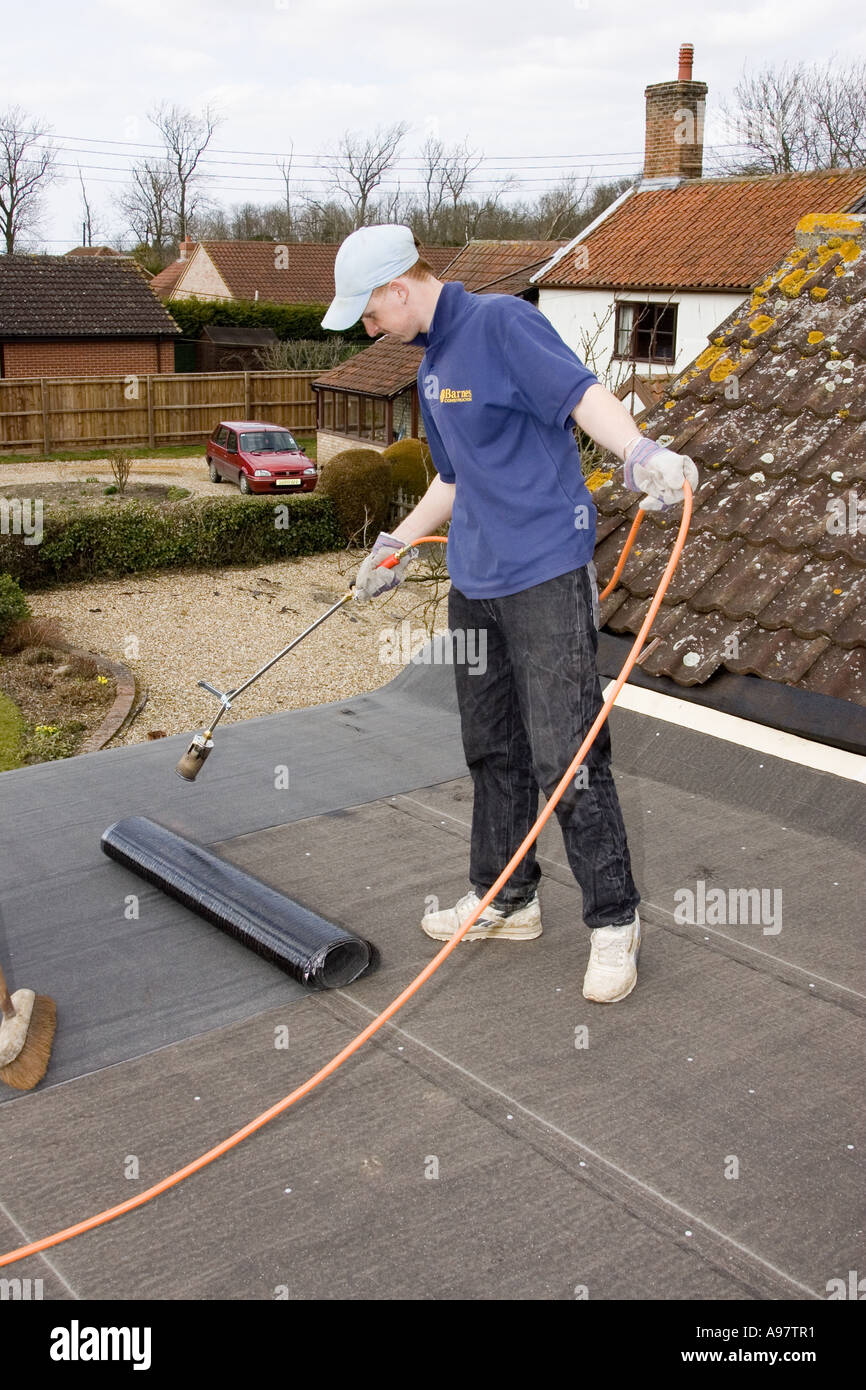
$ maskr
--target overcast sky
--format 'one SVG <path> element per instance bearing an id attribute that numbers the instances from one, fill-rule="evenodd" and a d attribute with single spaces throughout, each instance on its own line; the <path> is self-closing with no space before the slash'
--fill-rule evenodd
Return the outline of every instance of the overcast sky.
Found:
<path id="1" fill-rule="evenodd" d="M 399 173 L 403 188 L 417 179 L 412 157 L 430 132 L 447 142 L 468 139 L 487 159 L 477 175 L 479 191 L 512 169 L 520 178 L 519 196 L 531 196 L 574 167 L 597 178 L 633 174 L 643 161 L 644 85 L 676 78 L 679 44 L 695 45 L 694 77 L 708 83 L 706 143 L 729 140 L 718 123 L 718 107 L 747 65 L 866 56 L 866 7 L 841 0 L 773 0 L 739 6 L 649 5 L 643 0 L 332 0 L 85 0 L 78 4 L 36 1 L 5 8 L 2 24 L 3 70 L 2 107 L 16 103 L 54 129 L 66 180 L 47 197 L 40 248 L 58 253 L 81 242 L 80 163 L 99 225 L 95 241 L 117 241 L 123 225 L 111 203 L 133 158 L 155 151 L 156 134 L 146 114 L 163 99 L 197 111 L 209 102 L 225 116 L 208 152 L 208 193 L 218 203 L 278 201 L 283 187 L 273 160 L 294 146 L 294 177 L 299 189 L 318 182 L 317 158 L 334 148 L 343 132 L 404 120 L 410 125 Z"/>

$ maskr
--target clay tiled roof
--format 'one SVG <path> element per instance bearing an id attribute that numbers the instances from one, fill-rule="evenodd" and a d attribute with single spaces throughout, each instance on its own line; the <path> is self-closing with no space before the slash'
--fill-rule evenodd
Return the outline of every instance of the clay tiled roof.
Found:
<path id="1" fill-rule="evenodd" d="M 445 280 L 462 282 L 467 291 L 518 294 L 529 287 L 531 275 L 543 266 L 559 248 L 566 244 L 564 240 L 526 241 L 473 240 L 455 255 L 440 277 Z"/>
<path id="2" fill-rule="evenodd" d="M 244 300 L 262 299 L 274 303 L 329 303 L 334 294 L 334 261 L 339 247 L 337 243 L 288 243 L 285 268 L 276 269 L 275 243 L 255 241 L 206 241 L 200 243 L 218 270 L 233 298 Z"/>
<path id="3" fill-rule="evenodd" d="M 312 386 L 361 393 L 390 399 L 414 384 L 424 353 L 423 348 L 401 343 L 398 339 L 386 336 L 379 339 L 369 347 L 317 378 Z"/>
<path id="4" fill-rule="evenodd" d="M 180 334 L 180 329 L 160 302 L 134 260 L 116 256 L 71 257 L 63 256 L 0 255 L 0 339 L 15 339 L 37 337 L 133 337 Z"/>
<path id="5" fill-rule="evenodd" d="M 866 477 L 866 253 L 863 249 L 863 218 L 819 217 L 802 220 L 797 241 L 812 248 L 794 250 L 717 329 L 708 347 L 676 381 L 666 401 L 646 414 L 640 426 L 653 438 L 695 459 L 701 476 L 689 538 L 648 640 L 660 639 L 641 665 L 648 675 L 667 675 L 686 687 L 704 682 L 722 667 L 866 705 L 866 526 L 863 501 L 856 505 Z M 603 606 L 602 620 L 614 631 L 637 633 L 667 558 L 680 513 L 679 508 L 662 519 L 651 512 L 644 521 L 619 585 Z M 611 575 L 638 498 L 623 488 L 620 468 L 593 496 L 599 510 L 596 559 L 601 587 Z"/>
<path id="6" fill-rule="evenodd" d="M 454 259 L 458 252 L 459 248 L 452 246 L 428 246 L 422 248 L 421 254 L 430 266 L 438 278 L 446 278 L 443 273 Z"/>
<path id="7" fill-rule="evenodd" d="M 334 263 L 340 243 L 282 243 L 287 246 L 286 264 L 278 268 L 275 247 L 282 244 L 268 241 L 227 241 L 205 240 L 200 243 L 214 264 L 234 299 L 249 300 L 259 299 L 274 303 L 299 304 L 329 304 L 334 295 Z M 192 253 L 187 261 L 178 260 L 155 277 L 153 284 L 157 292 L 166 298 L 175 288 L 182 273 L 192 261 Z M 437 272 L 454 259 L 455 248 L 451 247 L 422 248 L 421 253 Z"/>
<path id="8" fill-rule="evenodd" d="M 675 187 L 637 190 L 578 244 L 571 243 L 561 257 L 537 283 L 544 288 L 610 287 L 672 289 L 749 289 L 792 245 L 797 220 L 817 208 L 825 212 L 848 211 L 866 192 L 866 169 L 835 169 L 822 172 L 740 178 L 689 179 Z"/>
<path id="9" fill-rule="evenodd" d="M 175 287 L 182 272 L 186 268 L 188 261 L 178 259 L 152 277 L 150 282 L 152 290 L 162 299 L 167 299 Z"/>

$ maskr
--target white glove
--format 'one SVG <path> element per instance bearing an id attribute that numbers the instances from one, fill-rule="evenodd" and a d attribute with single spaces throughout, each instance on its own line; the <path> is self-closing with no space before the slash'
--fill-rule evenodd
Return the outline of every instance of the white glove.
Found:
<path id="1" fill-rule="evenodd" d="M 379 594 L 395 588 L 402 582 L 411 561 L 418 553 L 417 549 L 410 550 L 394 567 L 382 567 L 382 563 L 389 555 L 403 548 L 406 543 L 383 531 L 377 538 L 370 553 L 361 564 L 354 582 L 354 599 L 363 602 L 371 599 Z"/>
<path id="2" fill-rule="evenodd" d="M 659 445 L 651 439 L 642 439 L 628 450 L 623 471 L 625 485 L 631 491 L 641 491 L 647 494 L 640 502 L 639 507 L 645 511 L 660 511 L 682 502 L 684 497 L 683 480 L 688 481 L 693 491 L 697 489 L 699 482 L 699 474 L 694 462 L 687 456 L 678 454 Z"/>

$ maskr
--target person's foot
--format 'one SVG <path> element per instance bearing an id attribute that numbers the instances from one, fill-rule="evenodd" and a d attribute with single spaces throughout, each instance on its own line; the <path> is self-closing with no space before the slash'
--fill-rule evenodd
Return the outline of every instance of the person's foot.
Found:
<path id="1" fill-rule="evenodd" d="M 626 997 L 634 988 L 637 978 L 637 961 L 640 949 L 641 933 L 639 916 L 637 911 L 632 922 L 624 925 L 598 928 L 591 931 L 591 954 L 583 985 L 583 997 L 598 1002 L 616 1002 Z"/>
<path id="2" fill-rule="evenodd" d="M 461 940 L 496 939 L 525 940 L 537 938 L 542 933 L 542 928 L 539 899 L 536 892 L 529 902 L 516 910 L 504 912 L 489 905 L 478 920 Z M 422 930 L 434 940 L 447 941 L 451 939 L 475 909 L 481 900 L 473 889 L 460 899 L 454 908 L 428 913 L 422 919 Z"/>

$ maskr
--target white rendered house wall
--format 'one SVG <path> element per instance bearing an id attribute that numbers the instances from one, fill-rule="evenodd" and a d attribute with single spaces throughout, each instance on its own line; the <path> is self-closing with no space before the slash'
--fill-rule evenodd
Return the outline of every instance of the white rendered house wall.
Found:
<path id="1" fill-rule="evenodd" d="M 632 372 L 632 362 L 613 358 L 615 326 L 615 302 L 677 304 L 675 362 L 671 364 L 636 361 L 635 369 L 640 376 L 665 375 L 682 371 L 706 348 L 713 331 L 733 309 L 745 302 L 747 294 L 727 292 L 697 292 L 633 290 L 615 292 L 609 289 L 549 289 L 541 288 L 538 306 L 570 348 L 614 390 Z"/>

